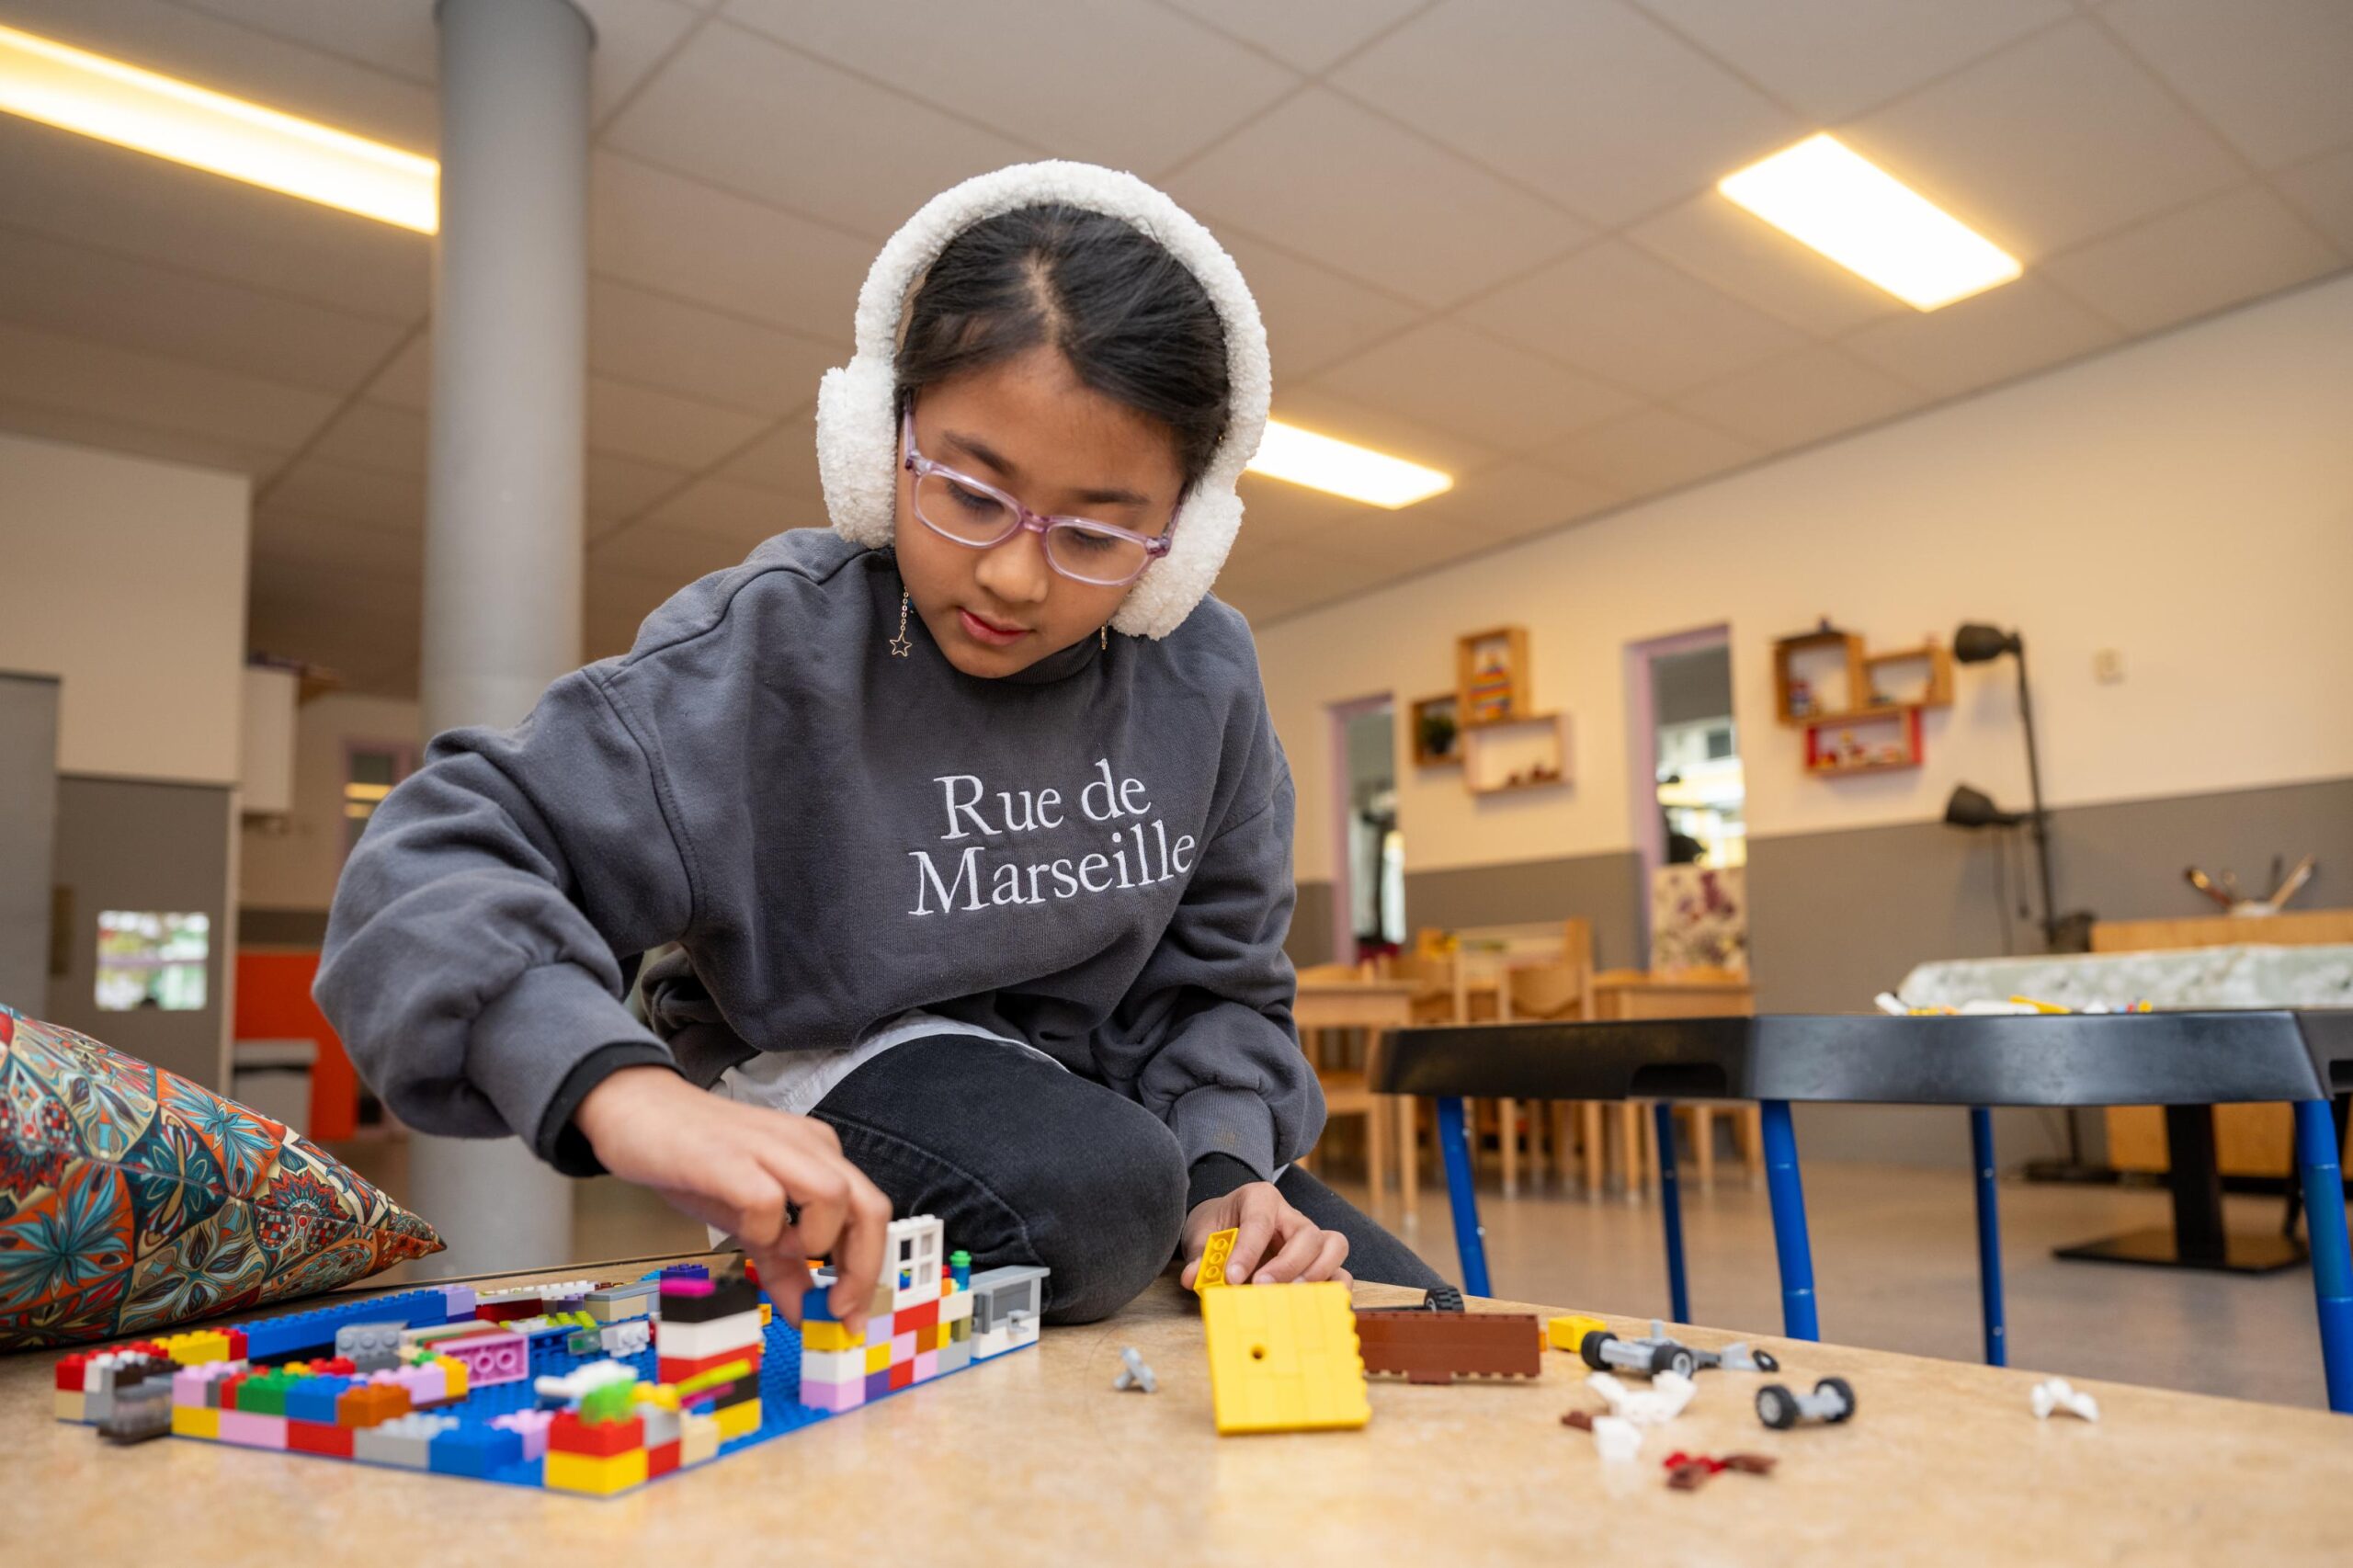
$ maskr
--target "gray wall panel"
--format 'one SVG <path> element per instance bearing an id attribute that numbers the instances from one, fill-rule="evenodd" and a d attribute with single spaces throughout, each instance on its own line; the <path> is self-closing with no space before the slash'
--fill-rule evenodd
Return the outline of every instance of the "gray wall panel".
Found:
<path id="1" fill-rule="evenodd" d="M 231 792 L 228 787 L 69 775 L 60 776 L 56 880 L 70 891 L 72 926 L 67 936 L 68 969 L 50 981 L 46 1017 L 204 1085 L 225 1090 L 219 1070 L 226 969 L 234 932 L 226 901 L 232 838 Z M 207 914 L 212 922 L 204 1009 L 101 1012 L 95 1002 L 97 928 L 99 912 L 111 909 Z"/>
<path id="2" fill-rule="evenodd" d="M 1404 880 L 1408 934 L 1428 926 L 1449 928 L 1536 922 L 1582 916 L 1594 925 L 1597 965 L 1604 968 L 1633 965 L 1642 953 L 1638 921 L 1646 921 L 1646 902 L 1640 891 L 1640 857 L 1629 851 L 1493 866 L 1415 872 L 1409 869 Z M 1412 839 L 1409 825 L 1405 835 L 1409 854 Z"/>
<path id="3" fill-rule="evenodd" d="M 50 945 L 51 900 L 56 829 L 58 681 L 51 676 L 0 673 L 0 1002 L 37 1016 L 45 1004 Z"/>
<path id="4" fill-rule="evenodd" d="M 1333 949 L 1334 917 L 1333 914 L 1334 884 L 1325 881 L 1309 881 L 1297 883 L 1297 901 L 1284 949 L 1297 969 L 1336 960 Z"/>

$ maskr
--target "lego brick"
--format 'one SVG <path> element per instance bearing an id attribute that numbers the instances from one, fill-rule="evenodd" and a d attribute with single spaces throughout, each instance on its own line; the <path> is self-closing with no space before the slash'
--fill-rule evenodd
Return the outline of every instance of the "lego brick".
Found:
<path id="1" fill-rule="evenodd" d="M 866 1372 L 865 1353 L 861 1350 L 813 1351 L 804 1349 L 801 1357 L 800 1376 L 803 1385 L 813 1382 L 833 1383 L 862 1380 Z"/>
<path id="2" fill-rule="evenodd" d="M 75 1352 L 62 1358 L 54 1369 L 54 1386 L 58 1391 L 83 1392 L 86 1369 L 92 1358 L 92 1352 Z"/>
<path id="3" fill-rule="evenodd" d="M 756 1327 L 758 1291 L 748 1280 L 738 1275 L 708 1281 L 665 1281 L 660 1301 L 660 1315 L 665 1329 L 672 1324 L 702 1324 L 741 1315 L 751 1320 Z"/>
<path id="4" fill-rule="evenodd" d="M 721 1441 L 716 1417 L 687 1412 L 682 1417 L 682 1430 L 680 1447 L 680 1464 L 682 1468 L 705 1462 L 716 1456 Z"/>
<path id="5" fill-rule="evenodd" d="M 411 1411 L 411 1403 L 406 1390 L 393 1385 L 371 1382 L 349 1389 L 337 1398 L 336 1408 L 336 1424 L 354 1428 L 366 1428 L 403 1416 Z"/>
<path id="6" fill-rule="evenodd" d="M 657 1352 L 655 1379 L 661 1383 L 683 1386 L 710 1372 L 740 1365 L 756 1369 L 761 1358 L 756 1349 L 736 1348 L 704 1357 L 688 1358 L 662 1356 Z"/>
<path id="7" fill-rule="evenodd" d="M 428 1445 L 427 1466 L 433 1472 L 479 1477 L 488 1477 L 496 1469 L 521 1462 L 525 1459 L 521 1436 L 511 1429 L 464 1424 L 435 1436 Z"/>
<path id="8" fill-rule="evenodd" d="M 597 1338 L 604 1354 L 615 1357 L 626 1357 L 641 1353 L 652 1345 L 653 1320 L 640 1318 L 608 1325 L 598 1332 Z"/>
<path id="9" fill-rule="evenodd" d="M 354 1379 L 323 1376 L 306 1379 L 286 1390 L 281 1411 L 291 1420 L 335 1425 L 338 1418 L 338 1403 L 344 1393 L 358 1384 Z"/>
<path id="10" fill-rule="evenodd" d="M 745 1381 L 756 1381 L 757 1369 L 750 1359 L 737 1358 L 700 1371 L 675 1384 L 681 1399 L 691 1399 L 709 1392 L 717 1392 Z"/>
<path id="11" fill-rule="evenodd" d="M 57 1420 L 79 1423 L 85 1421 L 85 1395 L 78 1390 L 53 1390 L 54 1411 Z"/>
<path id="12" fill-rule="evenodd" d="M 562 1453 L 597 1457 L 608 1457 L 644 1446 L 642 1422 L 634 1415 L 624 1421 L 591 1423 L 582 1421 L 575 1412 L 558 1412 L 548 1432 L 547 1450 L 551 1455 Z"/>
<path id="13" fill-rule="evenodd" d="M 673 1439 L 661 1444 L 651 1446 L 646 1449 L 648 1480 L 676 1471 L 679 1465 L 680 1445 L 678 1440 Z"/>
<path id="14" fill-rule="evenodd" d="M 870 1345 L 865 1352 L 864 1366 L 866 1372 L 870 1375 L 887 1371 L 892 1360 L 892 1346 L 889 1342 Z"/>
<path id="15" fill-rule="evenodd" d="M 171 1406 L 168 1383 L 159 1378 L 151 1378 L 127 1390 L 119 1390 L 114 1410 L 106 1423 L 99 1425 L 99 1434 L 109 1442 L 118 1445 L 134 1444 L 167 1436 L 171 1429 Z"/>
<path id="16" fill-rule="evenodd" d="M 885 1397 L 891 1391 L 890 1372 L 887 1368 L 879 1371 L 870 1372 L 864 1382 L 865 1397 L 870 1401 Z"/>
<path id="17" fill-rule="evenodd" d="M 723 1411 L 730 1407 L 746 1401 L 759 1398 L 762 1391 L 759 1379 L 745 1378 L 710 1392 L 710 1403 L 715 1411 Z"/>
<path id="18" fill-rule="evenodd" d="M 554 1412 L 540 1410 L 523 1410 L 494 1417 L 490 1425 L 495 1429 L 514 1431 L 520 1441 L 525 1460 L 542 1459 L 546 1452 L 547 1435 L 552 1424 Z"/>
<path id="19" fill-rule="evenodd" d="M 465 1363 L 470 1387 L 480 1388 L 519 1381 L 529 1375 L 529 1342 L 525 1336 L 508 1332 L 491 1332 L 437 1341 L 434 1347 L 438 1353 Z"/>
<path id="20" fill-rule="evenodd" d="M 915 1380 L 915 1362 L 911 1359 L 894 1360 L 886 1374 L 889 1389 L 897 1390 L 911 1386 Z"/>
<path id="21" fill-rule="evenodd" d="M 665 1358 L 699 1358 L 731 1349 L 757 1348 L 764 1343 L 756 1310 L 747 1309 L 723 1317 L 694 1322 L 675 1323 L 665 1315 L 660 1322 L 654 1342 L 658 1353 Z"/>
<path id="22" fill-rule="evenodd" d="M 362 1461 L 418 1470 L 429 1469 L 430 1447 L 437 1437 L 460 1426 L 456 1416 L 416 1413 L 354 1432 L 353 1458 Z"/>
<path id="23" fill-rule="evenodd" d="M 971 1332 L 971 1320 L 968 1314 L 949 1324 L 950 1343 L 969 1343 Z"/>
<path id="24" fill-rule="evenodd" d="M 938 1353 L 938 1366 L 940 1376 L 962 1369 L 971 1364 L 972 1351 L 970 1339 L 954 1339 Z"/>
<path id="25" fill-rule="evenodd" d="M 451 1322 L 472 1319 L 478 1303 L 477 1293 L 471 1285 L 456 1284 L 439 1287 L 443 1299 L 443 1318 Z"/>
<path id="26" fill-rule="evenodd" d="M 969 1290 L 961 1290 L 944 1299 L 939 1305 L 939 1318 L 942 1323 L 951 1324 L 969 1320 L 972 1312 L 973 1299 Z"/>
<path id="27" fill-rule="evenodd" d="M 176 1404 L 173 1411 L 172 1430 L 177 1436 L 211 1440 L 218 1438 L 221 1413 L 218 1408 Z"/>
<path id="28" fill-rule="evenodd" d="M 866 1402 L 866 1381 L 862 1377 L 855 1381 L 836 1383 L 811 1383 L 804 1381 L 800 1391 L 801 1403 L 807 1407 L 836 1413 L 858 1407 Z"/>
<path id="29" fill-rule="evenodd" d="M 642 1445 L 649 1449 L 676 1442 L 682 1430 L 682 1415 L 677 1410 L 641 1404 L 639 1408 L 639 1416 L 642 1428 Z"/>
<path id="30" fill-rule="evenodd" d="M 355 1431 L 334 1423 L 290 1417 L 286 1425 L 286 1445 L 288 1450 L 340 1459 L 351 1459 L 354 1455 Z"/>
<path id="31" fill-rule="evenodd" d="M 1547 1341 L 1552 1348 L 1574 1354 L 1580 1351 L 1586 1334 L 1597 1332 L 1608 1332 L 1608 1324 L 1600 1318 L 1576 1314 L 1552 1317 L 1546 1324 Z"/>
<path id="32" fill-rule="evenodd" d="M 890 1359 L 892 1366 L 912 1360 L 917 1350 L 915 1333 L 911 1331 L 893 1335 L 890 1345 Z"/>
<path id="33" fill-rule="evenodd" d="M 761 1424 L 761 1402 L 756 1397 L 741 1403 L 718 1409 L 714 1414 L 722 1441 L 731 1441 L 756 1431 Z"/>
<path id="34" fill-rule="evenodd" d="M 941 1303 L 937 1299 L 899 1310 L 894 1315 L 894 1326 L 899 1332 L 920 1331 L 936 1324 L 939 1320 Z"/>
<path id="35" fill-rule="evenodd" d="M 920 1382 L 935 1377 L 938 1371 L 938 1353 L 934 1350 L 925 1350 L 917 1353 L 914 1361 L 914 1381 Z"/>
<path id="36" fill-rule="evenodd" d="M 1211 1289 L 1200 1293 L 1216 1426 L 1221 1434 L 1362 1426 L 1370 1412 L 1347 1286 L 1336 1282 Z"/>
<path id="37" fill-rule="evenodd" d="M 224 1410 L 219 1413 L 218 1440 L 227 1444 L 259 1449 L 283 1450 L 287 1446 L 287 1420 L 281 1415 L 258 1415 L 240 1410 Z"/>
<path id="38" fill-rule="evenodd" d="M 804 1356 L 813 1352 L 838 1352 L 862 1346 L 865 1341 L 864 1334 L 837 1322 L 823 1321 L 805 1321 L 801 1332 L 801 1340 Z"/>
<path id="39" fill-rule="evenodd" d="M 233 1358 L 274 1359 L 333 1344 L 336 1329 L 347 1324 L 383 1321 L 396 1322 L 404 1326 L 442 1321 L 448 1300 L 440 1289 L 412 1291 L 245 1324 L 230 1332 L 244 1336 L 242 1347 L 232 1340 Z"/>
<path id="40" fill-rule="evenodd" d="M 1355 1313 L 1355 1327 L 1365 1372 L 1403 1375 L 1414 1383 L 1445 1383 L 1461 1375 L 1540 1377 L 1544 1338 L 1534 1314 L 1434 1312 L 1418 1309 L 1362 1311 Z"/>
<path id="41" fill-rule="evenodd" d="M 1238 1227 L 1215 1232 L 1208 1237 L 1194 1287 L 1196 1291 L 1228 1285 L 1223 1270 L 1238 1237 Z"/>
<path id="42" fill-rule="evenodd" d="M 478 1321 L 494 1323 L 534 1318 L 547 1315 L 545 1305 L 540 1299 L 534 1298 L 518 1301 L 481 1301 L 476 1306 L 474 1316 Z"/>
<path id="43" fill-rule="evenodd" d="M 349 1359 L 358 1371 L 369 1372 L 398 1366 L 404 1325 L 389 1322 L 345 1324 L 337 1328 L 333 1341 L 336 1356 Z"/>
<path id="44" fill-rule="evenodd" d="M 551 1451 L 546 1457 L 543 1483 L 548 1489 L 597 1495 L 611 1495 L 645 1483 L 648 1478 L 648 1455 L 641 1449 L 604 1458 Z"/>

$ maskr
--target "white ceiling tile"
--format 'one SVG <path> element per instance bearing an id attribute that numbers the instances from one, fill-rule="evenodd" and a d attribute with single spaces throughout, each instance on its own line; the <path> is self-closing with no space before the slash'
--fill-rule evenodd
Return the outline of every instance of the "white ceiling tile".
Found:
<path id="1" fill-rule="evenodd" d="M 1604 240 L 1464 307 L 1461 315 L 1487 329 L 1611 381 L 1656 396 L 1666 396 L 1787 352 L 1804 341 L 1795 330 L 1619 240 Z"/>
<path id="2" fill-rule="evenodd" d="M 1418 326 L 1329 369 L 1316 378 L 1316 383 L 1356 402 L 1394 412 L 1420 423 L 1508 451 L 1548 442 L 1633 406 L 1634 399 L 1620 390 L 1449 320 Z"/>
<path id="3" fill-rule="evenodd" d="M 328 392 L 347 393 L 358 386 L 399 340 L 402 329 L 381 319 L 352 315 L 191 273 L 175 270 L 16 230 L 0 229 L 0 315 L 25 324 Z"/>
<path id="4" fill-rule="evenodd" d="M 1938 396 L 1955 395 L 2045 368 L 2116 343 L 2122 336 L 2111 324 L 2031 273 L 2017 280 L 1930 312 L 1913 311 L 1866 326 L 1842 339 L 1840 345 L 1863 360 Z"/>
<path id="5" fill-rule="evenodd" d="M 423 413 L 366 399 L 348 403 L 307 449 L 306 455 L 358 468 L 397 474 L 422 473 L 426 470 L 428 449 L 428 423 Z"/>
<path id="6" fill-rule="evenodd" d="M 388 530 L 423 531 L 426 502 L 426 480 L 422 471 L 399 475 L 346 465 L 306 454 L 256 493 L 256 507 L 340 520 Z"/>
<path id="7" fill-rule="evenodd" d="M 1566 213 L 1506 185 L 1477 166 L 1321 88 L 1310 88 L 1204 154 L 1170 182 L 1171 193 L 1191 208 L 1429 306 L 1442 306 L 1570 248 L 1592 231 Z"/>
<path id="8" fill-rule="evenodd" d="M 2345 258 L 2281 200 L 2264 188 L 2250 185 L 2050 258 L 2041 269 L 2065 290 L 2136 334 L 2146 333 L 2308 280 L 2345 267 Z"/>
<path id="9" fill-rule="evenodd" d="M 719 475 L 765 488 L 802 494 L 819 484 L 814 443 L 813 407 L 804 408 L 780 421 L 777 428 L 733 458 L 717 471 Z"/>
<path id="10" fill-rule="evenodd" d="M 1655 494 L 1751 461 L 1760 455 L 1760 449 L 1668 407 L 1648 407 L 1574 435 L 1537 456 L 1539 460 L 1620 491 L 1630 497 Z"/>
<path id="11" fill-rule="evenodd" d="M 1811 334 L 1835 335 L 1870 320 L 1909 310 L 1910 306 L 1711 190 L 1627 230 L 1625 237 L 1640 248 L 1702 279 L 1733 297 Z"/>
<path id="12" fill-rule="evenodd" d="M 1248 572 L 1222 574 L 1216 587 L 1217 597 L 1241 612 L 1252 624 L 1261 624 L 1342 596 L 1324 575 L 1328 559 L 1324 552 L 1299 546 L 1285 546 L 1254 562 Z"/>
<path id="13" fill-rule="evenodd" d="M 257 479 L 274 471 L 285 460 L 283 450 L 256 448 L 202 436 L 132 424 L 99 415 L 0 396 L 0 430 L 113 451 L 243 474 Z"/>
<path id="14" fill-rule="evenodd" d="M 2090 22 L 2081 19 L 2043 32 L 1839 130 L 1841 140 L 2026 262 L 2240 181 L 2242 168 L 2221 142 Z"/>
<path id="15" fill-rule="evenodd" d="M 776 416 L 810 400 L 824 369 L 847 359 L 847 343 L 829 344 L 645 292 L 611 279 L 594 279 L 590 285 L 588 359 L 592 370 L 706 401 Z"/>
<path id="16" fill-rule="evenodd" d="M 2280 172 L 2273 176 L 2273 184 L 2308 218 L 2348 255 L 2353 255 L 2353 146 Z"/>
<path id="17" fill-rule="evenodd" d="M 705 469 L 749 439 L 765 423 L 755 415 L 592 374 L 587 387 L 587 427 L 589 447 L 644 462 L 691 471 Z"/>
<path id="18" fill-rule="evenodd" d="M 1677 400 L 1681 409 L 1770 450 L 1796 447 L 1899 415 L 1927 402 L 1927 394 L 1833 347 L 1812 347 L 1692 392 Z"/>
<path id="19" fill-rule="evenodd" d="M 1830 123 L 1873 107 L 2040 28 L 2076 14 L 2065 0 L 1635 0 L 1636 4 L 1676 27 L 1718 58 L 1814 119 Z"/>
<path id="20" fill-rule="evenodd" d="M 667 0 L 575 0 L 595 26 L 597 40 L 591 61 L 591 115 L 599 121 L 655 67 L 701 15 L 701 8 Z"/>
<path id="21" fill-rule="evenodd" d="M 165 0 L 7 0 L 7 24 L 134 65 L 429 156 L 438 140 L 438 109 L 434 92 L 421 84 Z"/>
<path id="22" fill-rule="evenodd" d="M 0 322 L 0 397 L 198 436 L 249 449 L 291 451 L 321 426 L 335 408 L 337 399 L 326 393 Z"/>
<path id="23" fill-rule="evenodd" d="M 1302 260 L 1244 235 L 1229 233 L 1218 236 L 1243 273 L 1266 321 L 1277 383 L 1306 377 L 1379 337 L 1401 329 L 1421 314 L 1417 308 L 1368 288 L 1323 267 Z"/>
<path id="24" fill-rule="evenodd" d="M 404 347 L 387 363 L 366 390 L 369 397 L 399 408 L 422 413 L 429 406 L 431 384 L 431 337 L 429 323 L 417 328 Z"/>
<path id="25" fill-rule="evenodd" d="M 1286 387 L 1271 410 L 1274 417 L 1313 432 L 1345 440 L 1457 476 L 1482 466 L 1502 455 L 1498 447 L 1426 425 L 1394 410 L 1347 398 L 1320 384 L 1307 383 Z"/>
<path id="26" fill-rule="evenodd" d="M 1318 74 L 1424 4 L 1427 0 L 1287 0 L 1271 5 L 1263 0 L 1170 0 L 1176 6 L 1264 50 L 1299 70 Z"/>
<path id="27" fill-rule="evenodd" d="M 2109 0 L 2099 13 L 2151 66 L 2171 82 L 2211 124 L 2263 168 L 2274 168 L 2353 142 L 2353 6 L 2343 0 Z"/>
<path id="28" fill-rule="evenodd" d="M 689 477 L 685 471 L 643 462 L 592 449 L 585 454 L 584 502 L 592 537 L 619 522 L 632 517 L 682 486 Z"/>
<path id="29" fill-rule="evenodd" d="M 421 528 L 387 528 L 266 505 L 256 511 L 252 528 L 252 551 L 255 561 L 374 573 L 405 583 L 421 579 L 424 543 Z"/>
<path id="30" fill-rule="evenodd" d="M 1471 473 L 1449 492 L 1393 514 L 1403 529 L 1415 524 L 1449 542 L 1449 556 L 1553 529 L 1619 503 L 1625 497 L 1617 487 L 1525 461 L 1508 460 Z"/>
<path id="31" fill-rule="evenodd" d="M 1296 74 L 1249 50 L 1148 0 L 898 0 L 892 5 L 841 5 L 830 0 L 728 0 L 722 15 L 932 106 L 984 124 L 1057 157 L 1080 158 L 1154 176 L 1277 98 L 1298 80 Z"/>
<path id="32" fill-rule="evenodd" d="M 11 116 L 0 115 L 0 223 L 329 306 L 350 313 L 413 322 L 427 309 L 431 244 L 423 235 Z"/>
<path id="33" fill-rule="evenodd" d="M 590 574 L 597 575 L 617 572 L 659 581 L 673 592 L 706 574 L 740 565 L 752 546 L 706 531 L 642 521 L 624 528 L 591 545 L 588 559 Z"/>
<path id="34" fill-rule="evenodd" d="M 1244 505 L 1244 526 L 1236 538 L 1235 551 L 1255 554 L 1283 543 L 1291 542 L 1344 519 L 1378 508 L 1262 474 L 1245 473 L 1238 491 Z"/>
<path id="35" fill-rule="evenodd" d="M 1333 72 L 1334 85 L 1600 223 L 1613 226 L 1689 193 L 1800 137 L 1809 128 L 1734 75 L 1620 0 L 1530 5 L 1522 0 L 1444 0 Z"/>
<path id="36" fill-rule="evenodd" d="M 592 157 L 591 260 L 594 270 L 675 297 L 698 301 L 824 339 L 847 336 L 858 291 L 874 256 L 871 243 L 616 154 L 600 152 Z"/>
<path id="37" fill-rule="evenodd" d="M 389 692 L 404 677 L 413 684 L 420 635 L 422 593 L 420 578 L 404 579 L 365 567 L 337 566 L 312 561 L 256 556 L 252 564 L 247 637 L 249 649 L 325 666 L 344 676 L 348 689 Z"/>
<path id="38" fill-rule="evenodd" d="M 701 29 L 604 130 L 603 142 L 614 150 L 691 175 L 760 200 L 881 239 L 897 228 L 929 197 L 968 176 L 1035 156 L 1034 150 L 739 28 L 717 22 Z"/>
<path id="39" fill-rule="evenodd" d="M 697 533 L 724 540 L 740 557 L 761 540 L 791 528 L 814 523 L 790 494 L 726 479 L 708 478 L 699 480 L 654 510 L 640 527 Z"/>

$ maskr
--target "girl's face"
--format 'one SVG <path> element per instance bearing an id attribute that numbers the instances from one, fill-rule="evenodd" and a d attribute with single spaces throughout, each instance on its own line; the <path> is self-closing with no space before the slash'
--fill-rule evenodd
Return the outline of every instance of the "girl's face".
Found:
<path id="1" fill-rule="evenodd" d="M 1156 538 L 1170 526 L 1180 497 L 1182 476 L 1172 435 L 1165 425 L 1081 383 L 1060 352 L 1045 345 L 1017 357 L 922 389 L 913 403 L 915 446 L 924 457 L 1004 491 L 1042 517 L 1081 517 Z M 914 478 L 903 461 L 898 468 L 895 541 L 901 574 L 915 612 L 952 665 L 968 675 L 990 679 L 1007 676 L 1094 635 L 1115 614 L 1131 585 L 1105 586 L 1072 580 L 1049 566 L 1042 536 L 1026 528 L 991 549 L 972 549 L 935 533 L 913 514 Z"/>

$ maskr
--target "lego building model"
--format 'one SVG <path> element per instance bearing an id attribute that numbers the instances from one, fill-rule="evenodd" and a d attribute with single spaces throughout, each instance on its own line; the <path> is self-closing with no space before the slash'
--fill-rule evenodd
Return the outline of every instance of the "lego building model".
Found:
<path id="1" fill-rule="evenodd" d="M 437 1287 L 63 1358 L 56 1369 L 56 1416 L 91 1425 L 118 1443 L 173 1436 L 607 1497 L 817 1422 L 857 1405 L 1037 1341 L 1046 1268 L 1016 1267 L 972 1272 L 963 1252 L 944 1262 L 941 1221 L 921 1215 L 890 1226 L 886 1268 L 867 1312 L 852 1325 L 825 1312 L 823 1273 L 803 1303 L 806 1322 L 799 1333 L 775 1314 L 752 1277 L 681 1265 L 632 1282 L 575 1281 L 478 1295 L 469 1286 Z"/>

